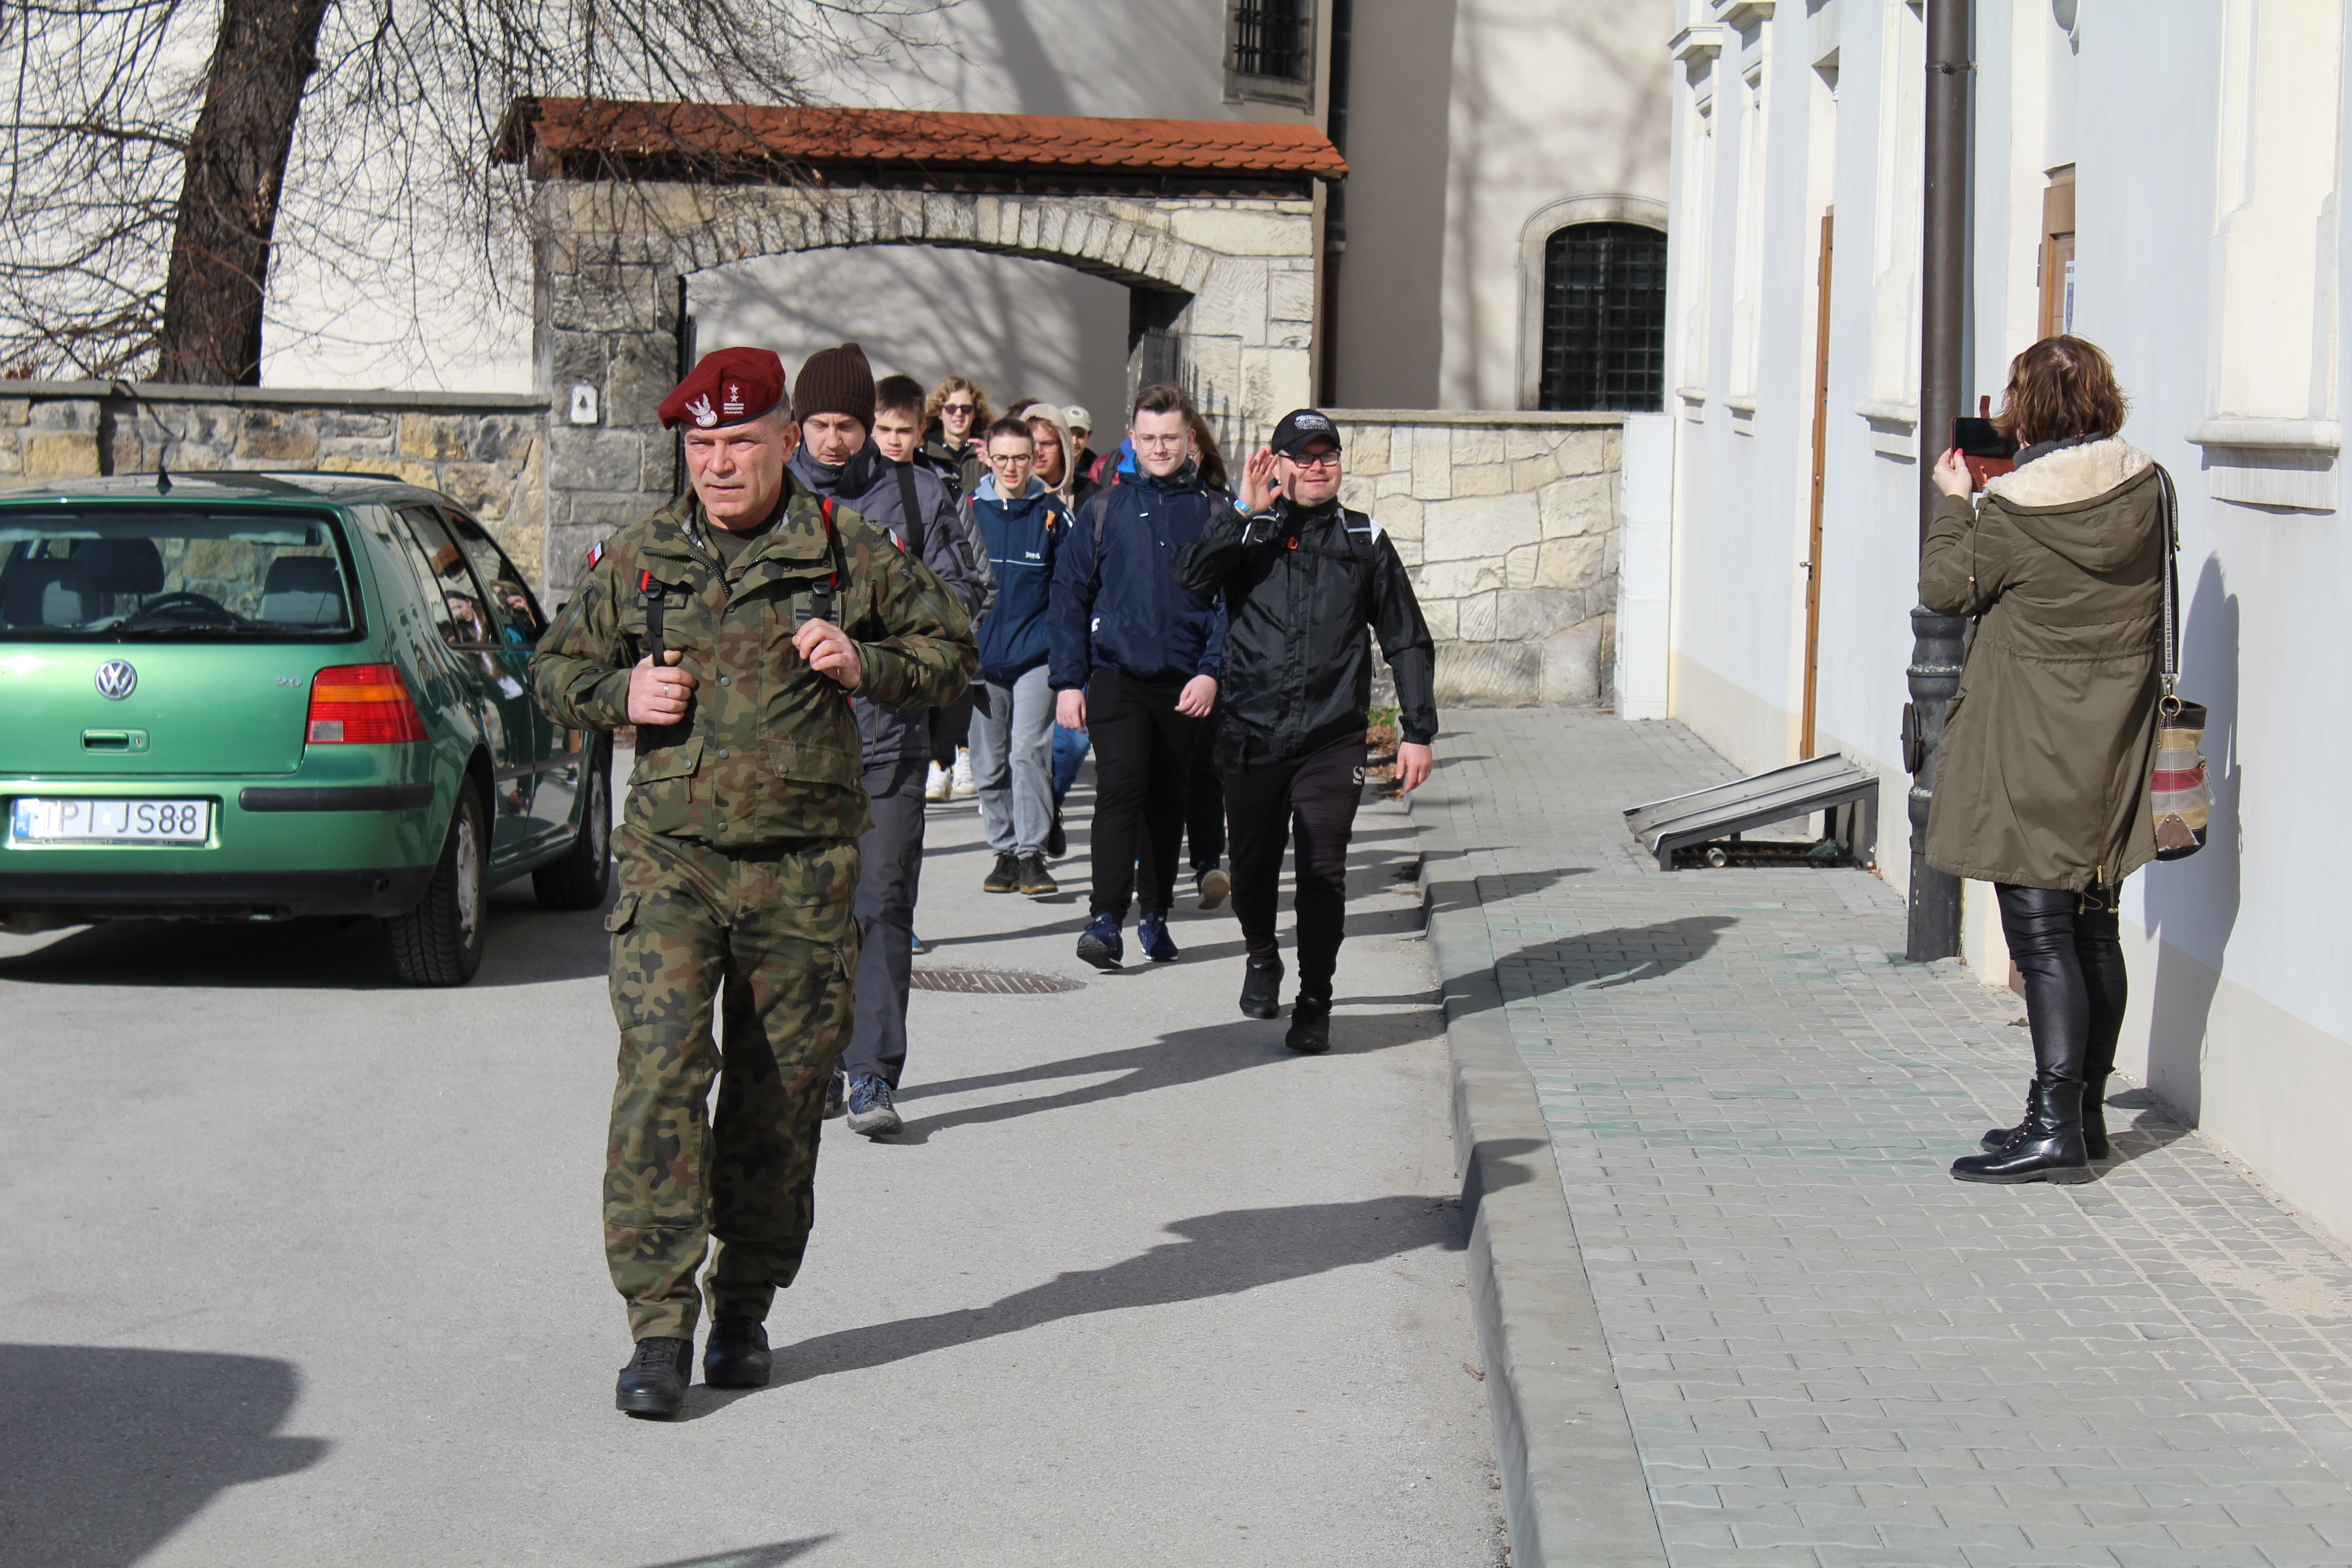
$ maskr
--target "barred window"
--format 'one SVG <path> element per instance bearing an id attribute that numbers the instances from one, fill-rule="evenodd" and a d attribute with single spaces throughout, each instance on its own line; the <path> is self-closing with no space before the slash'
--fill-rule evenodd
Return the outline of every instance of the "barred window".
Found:
<path id="1" fill-rule="evenodd" d="M 1298 82 L 1309 80 L 1312 66 L 1309 24 L 1311 0 L 1235 0 L 1232 12 L 1230 68 L 1237 74 Z"/>
<path id="2" fill-rule="evenodd" d="M 1637 223 L 1604 222 L 1572 225 L 1552 234 L 1544 245 L 1542 326 L 1538 408 L 1549 411 L 1655 411 L 1664 405 L 1666 235 Z"/>

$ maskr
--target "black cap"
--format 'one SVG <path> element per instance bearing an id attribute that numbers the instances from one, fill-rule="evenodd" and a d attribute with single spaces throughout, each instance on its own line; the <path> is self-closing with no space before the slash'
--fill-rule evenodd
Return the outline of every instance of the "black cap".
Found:
<path id="1" fill-rule="evenodd" d="M 1286 415 L 1276 426 L 1269 444 L 1274 452 L 1292 456 L 1318 438 L 1329 440 L 1337 450 L 1341 445 L 1339 434 L 1332 421 L 1321 412 L 1311 408 L 1301 408 Z"/>

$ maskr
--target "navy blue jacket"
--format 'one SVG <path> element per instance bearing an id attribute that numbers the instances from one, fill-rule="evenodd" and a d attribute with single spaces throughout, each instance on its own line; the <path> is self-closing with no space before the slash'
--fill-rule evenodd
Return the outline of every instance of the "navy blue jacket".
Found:
<path id="1" fill-rule="evenodd" d="M 1059 553 L 1052 590 L 1050 683 L 1056 689 L 1084 688 L 1097 668 L 1108 668 L 1149 686 L 1178 687 L 1198 675 L 1220 677 L 1226 621 L 1223 598 L 1178 586 L 1171 574 L 1176 556 L 1234 503 L 1224 492 L 1205 488 L 1191 464 L 1164 482 L 1140 476 L 1099 490 L 1081 510 Z"/>
<path id="2" fill-rule="evenodd" d="M 1000 498 L 993 473 L 984 476 L 966 505 L 982 540 L 998 588 L 994 604 L 978 626 L 980 679 L 1006 687 L 1047 661 L 1049 648 L 1048 617 L 1055 562 L 1071 522 L 1057 496 L 1033 477 L 1027 493 L 1011 501 Z"/>

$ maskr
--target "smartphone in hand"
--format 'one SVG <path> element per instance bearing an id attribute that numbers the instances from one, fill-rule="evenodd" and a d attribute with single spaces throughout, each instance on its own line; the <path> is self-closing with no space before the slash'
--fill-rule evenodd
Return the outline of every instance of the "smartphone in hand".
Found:
<path id="1" fill-rule="evenodd" d="M 2014 470 L 2015 441 L 2000 434 L 1990 418 L 1979 416 L 1954 416 L 1949 447 L 1959 451 L 1969 471 L 1972 491 L 1981 491 L 1990 478 Z"/>

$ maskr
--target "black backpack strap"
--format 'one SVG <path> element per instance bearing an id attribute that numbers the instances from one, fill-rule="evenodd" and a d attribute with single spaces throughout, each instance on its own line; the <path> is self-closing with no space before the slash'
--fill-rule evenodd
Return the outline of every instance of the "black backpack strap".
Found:
<path id="1" fill-rule="evenodd" d="M 908 552 L 918 560 L 923 559 L 924 539 L 924 521 L 919 507 L 919 491 L 914 477 L 912 462 L 893 464 L 896 469 L 903 515 L 903 529 Z"/>

